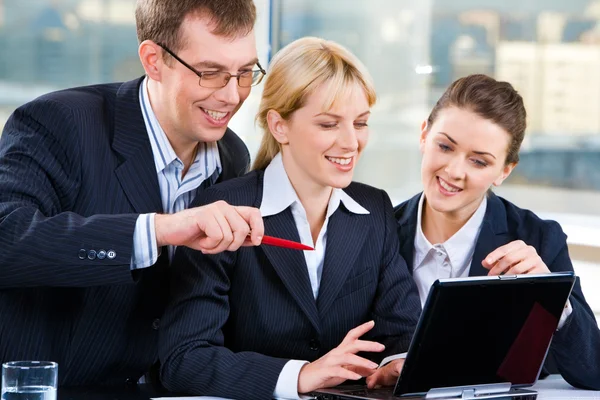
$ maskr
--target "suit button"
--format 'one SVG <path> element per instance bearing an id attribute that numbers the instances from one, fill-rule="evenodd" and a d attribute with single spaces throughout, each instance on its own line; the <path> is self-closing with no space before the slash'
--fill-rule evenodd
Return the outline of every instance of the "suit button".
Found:
<path id="1" fill-rule="evenodd" d="M 87 257 L 87 253 L 85 249 L 80 249 L 78 253 L 78 255 L 79 259 L 83 260 Z"/>
<path id="2" fill-rule="evenodd" d="M 156 318 L 158 319 L 154 319 L 152 323 L 152 329 L 154 330 L 158 330 L 160 326 L 160 319 Z"/>
<path id="3" fill-rule="evenodd" d="M 113 250 L 108 250 L 107 255 L 108 258 L 110 259 L 114 259 L 116 256 L 116 252 Z"/>
<path id="4" fill-rule="evenodd" d="M 316 339 L 311 339 L 309 342 L 309 344 L 310 350 L 315 351 L 319 351 L 320 349 L 320 344 L 318 340 Z"/>
<path id="5" fill-rule="evenodd" d="M 100 250 L 99 252 L 98 250 L 97 257 L 98 259 L 103 260 L 106 256 L 107 255 L 105 250 Z"/>
<path id="6" fill-rule="evenodd" d="M 90 260 L 94 260 L 96 258 L 97 254 L 95 250 L 90 250 L 87 254 L 87 258 Z"/>
<path id="7" fill-rule="evenodd" d="M 132 384 L 136 384 L 137 382 L 134 378 L 128 377 L 127 379 L 126 377 L 125 383 L 130 385 Z"/>

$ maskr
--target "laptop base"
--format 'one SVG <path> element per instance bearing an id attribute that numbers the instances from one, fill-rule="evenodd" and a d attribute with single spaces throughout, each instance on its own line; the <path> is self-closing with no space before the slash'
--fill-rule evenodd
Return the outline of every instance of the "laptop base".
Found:
<path id="1" fill-rule="evenodd" d="M 486 400 L 490 399 L 497 400 L 537 400 L 537 392 L 532 390 L 513 388 L 503 392 L 487 393 L 477 392 L 471 389 L 466 389 L 459 394 L 449 393 L 443 395 L 439 392 L 432 397 L 431 394 L 419 394 L 396 396 L 393 395 L 393 388 L 373 389 L 368 389 L 364 386 L 353 385 L 341 386 L 335 388 L 323 389 L 311 394 L 316 400 L 354 400 L 358 399 L 389 400 L 428 400 L 432 399 L 441 400 Z"/>

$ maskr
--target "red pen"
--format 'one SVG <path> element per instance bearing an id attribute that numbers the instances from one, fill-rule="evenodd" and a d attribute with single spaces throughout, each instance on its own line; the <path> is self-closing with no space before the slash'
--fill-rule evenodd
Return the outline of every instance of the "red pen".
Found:
<path id="1" fill-rule="evenodd" d="M 294 241 L 283 239 L 278 238 L 266 235 L 264 235 L 261 244 L 264 245 L 268 245 L 280 247 L 297 250 L 309 250 L 313 252 L 314 248 Z M 248 235 L 248 239 L 251 237 Z"/>
<path id="2" fill-rule="evenodd" d="M 281 247 L 298 250 L 314 250 L 314 248 L 303 244 L 289 240 L 274 237 L 265 235 L 262 240 L 261 244 Z"/>

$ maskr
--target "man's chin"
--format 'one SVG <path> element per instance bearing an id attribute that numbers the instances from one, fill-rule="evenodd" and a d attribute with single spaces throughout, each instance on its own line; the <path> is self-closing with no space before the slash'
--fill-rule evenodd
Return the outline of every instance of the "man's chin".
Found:
<path id="1" fill-rule="evenodd" d="M 195 136 L 199 142 L 207 142 L 205 143 L 215 142 L 222 139 L 228 127 L 216 128 L 212 127 L 208 129 L 204 129 L 200 132 L 197 132 Z"/>

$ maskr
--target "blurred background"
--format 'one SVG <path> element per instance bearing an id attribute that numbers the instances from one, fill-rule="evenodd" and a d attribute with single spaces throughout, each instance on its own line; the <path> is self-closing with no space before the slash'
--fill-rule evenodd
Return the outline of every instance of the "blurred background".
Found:
<path id="1" fill-rule="evenodd" d="M 373 136 L 356 173 L 356 179 L 386 189 L 396 204 L 420 191 L 420 155 L 418 149 L 419 126 L 443 91 L 456 78 L 473 73 L 483 73 L 511 82 L 524 97 L 528 113 L 528 131 L 521 155 L 521 162 L 506 183 L 495 191 L 522 207 L 531 209 L 543 217 L 558 220 L 568 235 L 570 251 L 585 294 L 596 313 L 600 317 L 600 294 L 594 287 L 600 284 L 600 0 L 343 0 L 255 0 L 260 15 L 256 28 L 260 59 L 264 65 L 278 49 L 295 39 L 308 35 L 334 40 L 348 47 L 365 63 L 374 77 L 379 97 L 370 121 Z M 143 73 L 138 59 L 134 15 L 135 0 L 0 0 L 0 129 L 16 107 L 46 92 L 72 86 L 133 79 Z M 255 128 L 254 119 L 262 88 L 258 86 L 232 122 L 232 128 L 242 136 L 253 153 L 257 149 L 261 133 Z"/>

